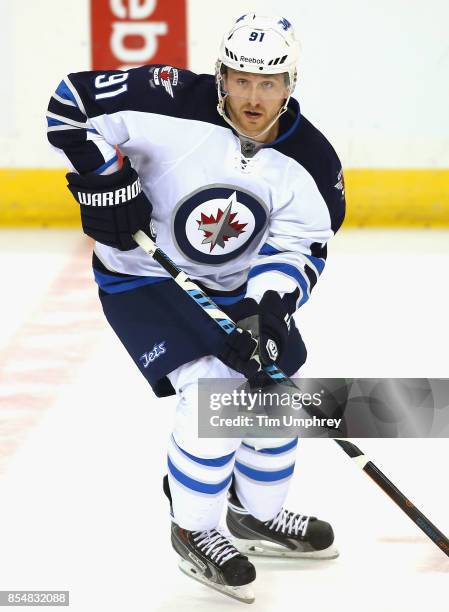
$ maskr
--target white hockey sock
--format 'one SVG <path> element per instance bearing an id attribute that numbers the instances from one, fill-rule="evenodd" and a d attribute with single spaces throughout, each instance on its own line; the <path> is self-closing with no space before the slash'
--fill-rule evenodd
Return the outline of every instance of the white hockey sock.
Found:
<path id="1" fill-rule="evenodd" d="M 295 438 L 288 442 L 282 441 L 282 445 L 275 447 L 257 449 L 243 441 L 236 453 L 234 471 L 236 492 L 239 499 L 246 510 L 257 519 L 264 521 L 274 518 L 281 509 L 285 501 L 292 474 L 294 470 L 297 439 Z"/>
<path id="2" fill-rule="evenodd" d="M 231 481 L 235 455 L 234 451 L 222 457 L 210 458 L 202 458 L 194 455 L 181 448 L 172 436 L 169 443 L 168 460 L 168 475 L 173 507 L 174 520 L 179 526 L 191 531 L 212 529 L 218 526 L 225 501 L 227 491 Z"/>

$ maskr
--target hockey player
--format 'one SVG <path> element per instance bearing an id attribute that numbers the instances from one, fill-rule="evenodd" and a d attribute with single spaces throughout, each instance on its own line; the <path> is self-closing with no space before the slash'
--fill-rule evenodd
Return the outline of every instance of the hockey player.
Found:
<path id="1" fill-rule="evenodd" d="M 306 361 L 306 349 L 291 315 L 307 300 L 325 264 L 327 242 L 341 226 L 344 215 L 344 192 L 341 164 L 329 141 L 301 114 L 298 102 L 291 95 L 296 85 L 298 49 L 291 24 L 283 17 L 241 16 L 223 39 L 214 75 L 198 75 L 171 66 L 149 65 L 126 71 L 82 72 L 66 76 L 50 100 L 47 117 L 49 142 L 63 153 L 72 170 L 67 176 L 70 190 L 79 204 L 84 232 L 96 240 L 92 265 L 105 316 L 158 397 L 177 393 L 178 403 L 174 430 L 169 442 L 168 475 L 163 482 L 172 510 L 172 544 L 182 558 L 181 568 L 194 578 L 243 601 L 253 601 L 248 585 L 255 580 L 255 568 L 241 552 L 277 555 L 330 558 L 335 556 L 332 527 L 324 521 L 288 511 L 283 506 L 294 467 L 297 439 L 240 440 L 199 438 L 197 428 L 197 378 L 250 378 L 260 369 L 255 350 L 263 364 L 276 363 L 290 376 Z M 137 229 L 157 233 L 157 244 L 237 322 L 240 328 L 228 336 L 213 327 L 208 317 L 131 238 Z M 217 529 L 227 492 L 229 496 L 227 523 L 236 545 Z M 123 166 L 119 165 L 116 148 L 124 155 Z"/>

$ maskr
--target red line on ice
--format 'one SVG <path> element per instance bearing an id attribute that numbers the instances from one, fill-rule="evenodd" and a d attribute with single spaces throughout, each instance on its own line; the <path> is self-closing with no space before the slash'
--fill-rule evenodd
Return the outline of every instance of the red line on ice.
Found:
<path id="1" fill-rule="evenodd" d="M 38 307 L 15 334 L 2 352 L 0 359 L 0 472 L 4 471 L 7 461 L 19 447 L 30 431 L 39 421 L 43 414 L 57 399 L 61 389 L 73 380 L 81 365 L 85 363 L 104 326 L 99 302 L 90 263 L 91 243 L 82 238 L 63 268 L 55 278 Z"/>

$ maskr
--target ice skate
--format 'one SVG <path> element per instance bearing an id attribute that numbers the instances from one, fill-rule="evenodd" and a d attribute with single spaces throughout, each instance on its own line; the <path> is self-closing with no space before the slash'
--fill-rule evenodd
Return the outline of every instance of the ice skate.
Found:
<path id="1" fill-rule="evenodd" d="M 255 580 L 256 574 L 255 569 L 251 562 L 235 548 L 225 536 L 215 529 L 204 531 L 190 531 L 183 529 L 173 522 L 172 524 L 171 539 L 174 548 L 181 557 L 179 568 L 188 576 L 226 595 L 245 603 L 253 603 L 255 599 L 254 594 L 249 584 Z"/>
<path id="2" fill-rule="evenodd" d="M 171 539 L 173 547 L 181 558 L 179 565 L 180 570 L 188 576 L 215 590 L 244 603 L 253 603 L 255 599 L 253 591 L 248 585 L 254 581 L 256 577 L 255 568 L 248 558 L 239 552 L 225 536 L 215 529 L 200 531 L 190 531 L 182 528 L 173 520 L 172 499 L 167 475 L 163 477 L 163 490 L 169 500 L 172 519 L 171 532 Z"/>
<path id="3" fill-rule="evenodd" d="M 263 522 L 255 518 L 247 511 L 243 507 L 236 495 L 235 490 L 231 487 L 228 497 L 228 507 L 226 520 L 228 528 L 234 539 L 234 543 L 240 552 L 251 555 L 313 559 L 335 559 L 339 553 L 333 544 L 334 536 L 332 528 L 330 524 L 315 517 L 298 514 L 282 509 L 274 519 Z"/>

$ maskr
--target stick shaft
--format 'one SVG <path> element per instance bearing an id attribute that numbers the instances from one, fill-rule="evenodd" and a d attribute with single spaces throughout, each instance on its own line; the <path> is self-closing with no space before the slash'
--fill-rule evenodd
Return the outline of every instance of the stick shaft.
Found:
<path id="1" fill-rule="evenodd" d="M 341 449 L 349 455 L 353 460 L 401 509 L 448 557 L 449 555 L 449 540 L 387 477 L 357 446 L 348 440 L 334 439 Z"/>

